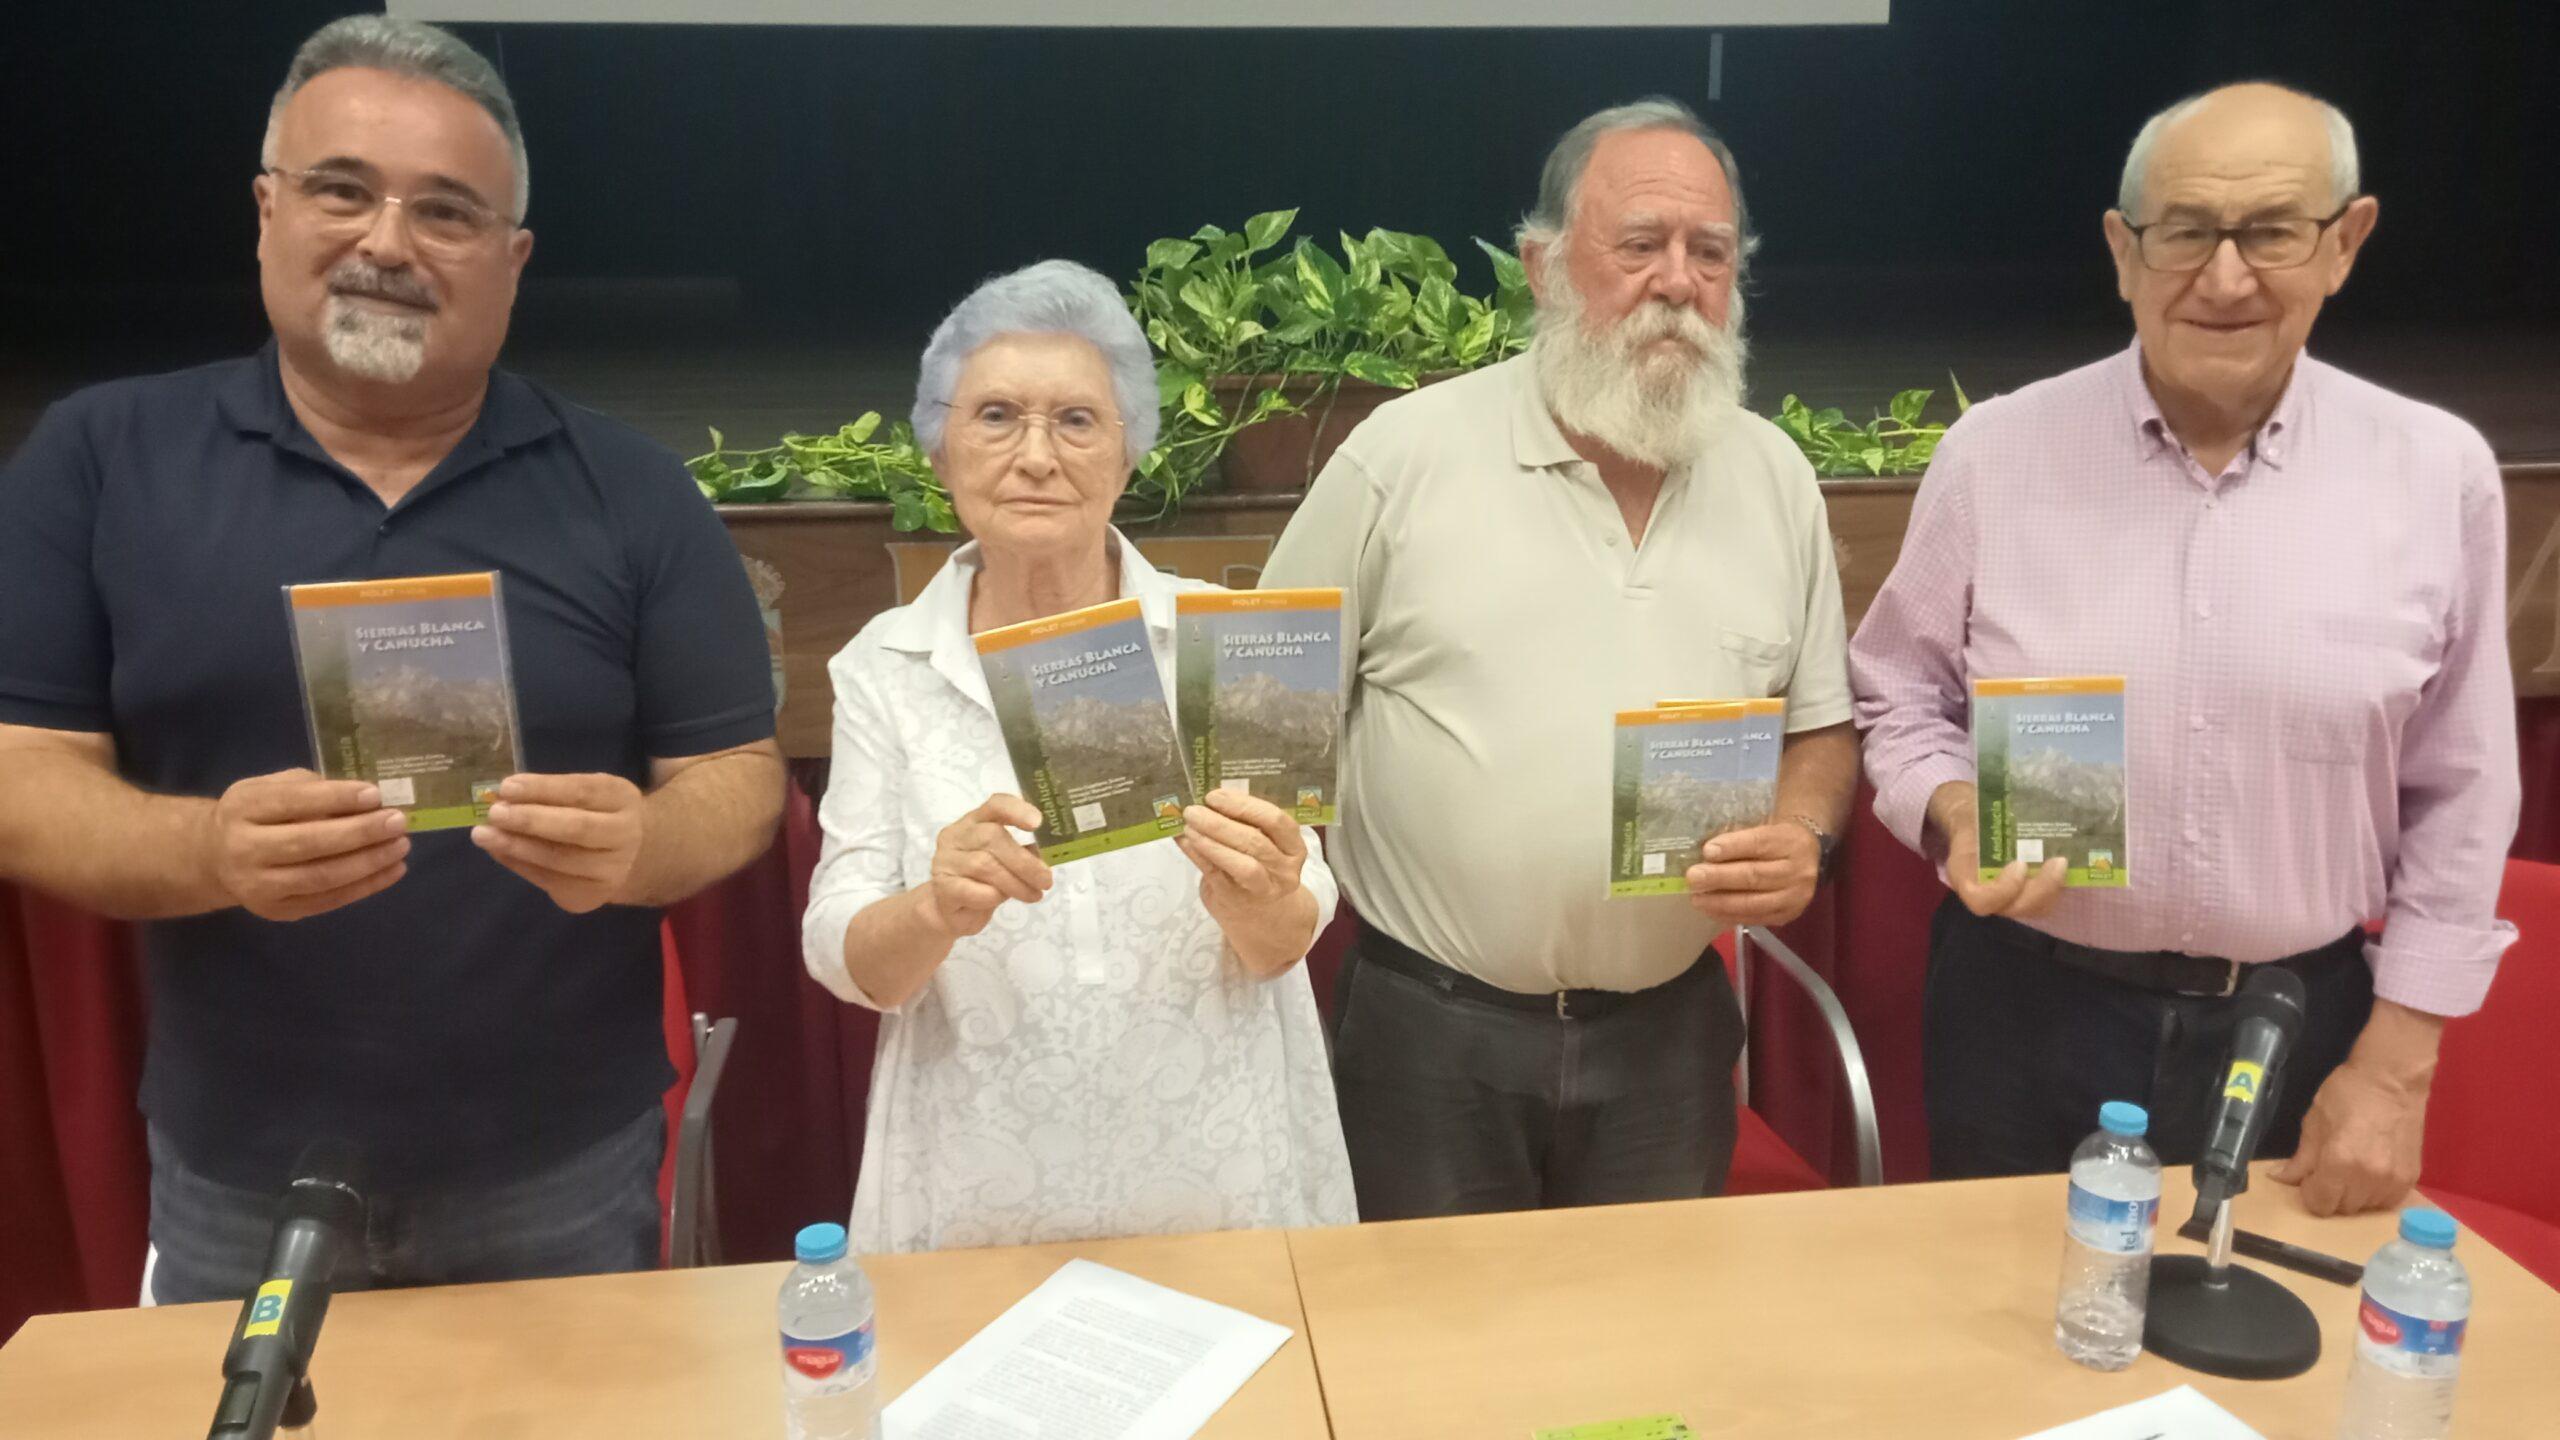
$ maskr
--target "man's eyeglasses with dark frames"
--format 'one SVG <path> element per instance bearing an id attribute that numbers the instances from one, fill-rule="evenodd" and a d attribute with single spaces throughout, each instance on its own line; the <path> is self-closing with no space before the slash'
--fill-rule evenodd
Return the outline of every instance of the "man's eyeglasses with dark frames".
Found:
<path id="1" fill-rule="evenodd" d="M 2242 260 L 2254 269 L 2264 271 L 2298 268 L 2316 255 L 2322 235 L 2351 209 L 2352 199 L 2325 219 L 2258 219 L 2239 226 L 2215 226 L 2184 219 L 2164 219 L 2141 225 L 2126 224 L 2137 241 L 2138 254 L 2147 268 L 2164 273 L 2186 273 L 2205 267 L 2227 239 L 2234 243 Z"/>

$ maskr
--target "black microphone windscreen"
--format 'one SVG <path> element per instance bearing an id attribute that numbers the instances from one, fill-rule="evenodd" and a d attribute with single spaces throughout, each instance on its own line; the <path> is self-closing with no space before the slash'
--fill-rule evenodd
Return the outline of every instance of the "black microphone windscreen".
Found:
<path id="1" fill-rule="evenodd" d="M 2238 1004 L 2243 1017 L 2256 1016 L 2276 1025 L 2289 1040 L 2299 1030 L 2306 1004 L 2306 991 L 2301 978 L 2292 971 L 2274 964 L 2253 965 L 2238 994 Z"/>
<path id="2" fill-rule="evenodd" d="M 314 1218 L 349 1232 L 361 1228 L 363 1210 L 361 1157 L 351 1144 L 334 1138 L 310 1142 L 295 1165 L 285 1199 L 285 1214 Z"/>

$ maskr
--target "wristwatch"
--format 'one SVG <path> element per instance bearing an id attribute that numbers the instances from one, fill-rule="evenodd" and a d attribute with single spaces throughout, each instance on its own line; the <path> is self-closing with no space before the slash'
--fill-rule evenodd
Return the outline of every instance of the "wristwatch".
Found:
<path id="1" fill-rule="evenodd" d="M 1834 856 L 1839 840 L 1813 818 L 1800 812 L 1788 814 L 1787 819 L 1802 826 L 1815 837 L 1818 847 L 1818 879 L 1828 877 L 1831 872 Z"/>

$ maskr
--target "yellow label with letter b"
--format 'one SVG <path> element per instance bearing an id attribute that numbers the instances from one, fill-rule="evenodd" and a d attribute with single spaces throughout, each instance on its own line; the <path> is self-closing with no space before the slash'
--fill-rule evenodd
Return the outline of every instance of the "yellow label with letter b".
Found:
<path id="1" fill-rule="evenodd" d="M 2259 1098 L 2264 1075 L 2263 1066 L 2253 1061 L 2240 1060 L 2234 1062 L 2229 1073 L 2223 1093 L 2224 1098 L 2254 1102 Z"/>
<path id="2" fill-rule="evenodd" d="M 271 1280 L 261 1286 L 253 1302 L 248 1321 L 241 1332 L 243 1338 L 278 1334 L 281 1320 L 294 1283 L 290 1280 Z"/>

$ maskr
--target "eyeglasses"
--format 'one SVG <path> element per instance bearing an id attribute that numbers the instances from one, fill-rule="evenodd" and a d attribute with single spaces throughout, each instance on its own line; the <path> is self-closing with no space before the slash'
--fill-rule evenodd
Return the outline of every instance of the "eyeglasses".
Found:
<path id="1" fill-rule="evenodd" d="M 1084 453 L 1102 449 L 1113 440 L 1113 430 L 1125 423 L 1090 406 L 1071 405 L 1044 412 L 1004 398 L 990 398 L 962 407 L 941 401 L 942 407 L 953 412 L 952 435 L 973 446 L 990 451 L 1009 450 L 1020 444 L 1034 423 L 1046 427 L 1053 443 L 1063 450 Z"/>
<path id="2" fill-rule="evenodd" d="M 339 169 L 294 169 L 268 166 L 266 172 L 284 180 L 301 200 L 319 214 L 330 228 L 349 232 L 372 228 L 385 205 L 398 205 L 409 222 L 413 236 L 421 245 L 456 253 L 471 251 L 496 234 L 514 227 L 517 221 L 470 197 L 445 190 L 400 196 L 387 195 L 355 174 Z"/>
<path id="3" fill-rule="evenodd" d="M 2323 234 L 2347 212 L 2352 200 L 2325 219 L 2262 220 L 2235 227 L 2218 227 L 2187 220 L 2163 220 L 2144 225 L 2127 225 L 2137 240 L 2138 251 L 2145 266 L 2153 271 L 2180 273 L 2196 271 L 2209 263 L 2225 239 L 2233 241 L 2243 262 L 2260 271 L 2295 269 L 2313 258 Z"/>

